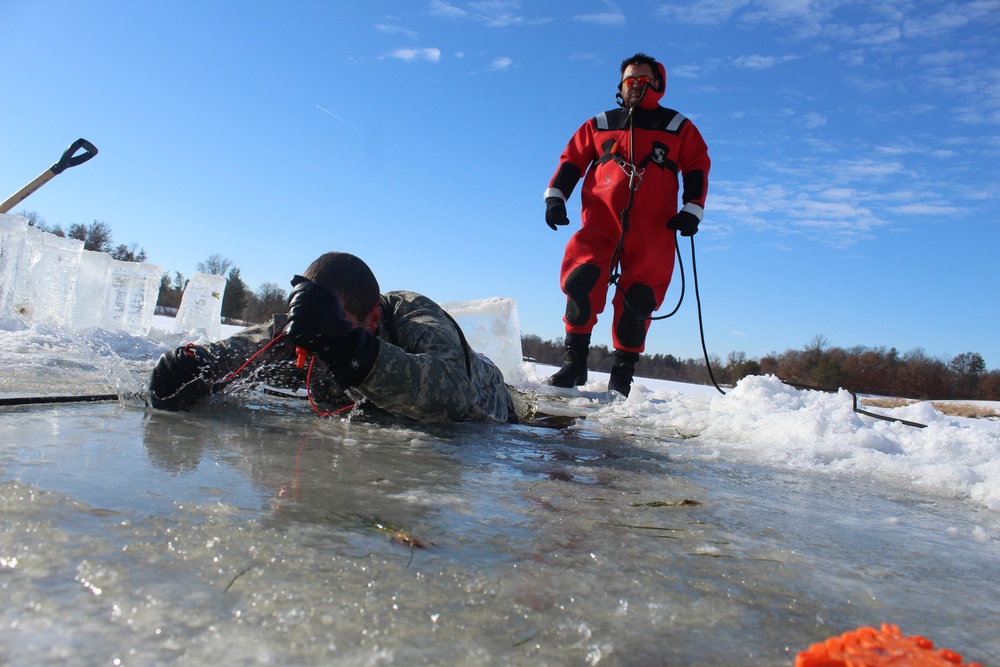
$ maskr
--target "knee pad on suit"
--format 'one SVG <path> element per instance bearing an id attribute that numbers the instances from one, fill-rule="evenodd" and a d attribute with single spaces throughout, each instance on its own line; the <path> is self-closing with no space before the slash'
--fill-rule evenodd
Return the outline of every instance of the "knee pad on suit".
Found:
<path id="1" fill-rule="evenodd" d="M 655 296 L 651 287 L 641 284 L 635 284 L 628 289 L 624 296 L 625 306 L 617 323 L 616 336 L 620 344 L 627 348 L 641 348 L 644 344 L 647 327 L 647 319 L 656 307 Z"/>
<path id="2" fill-rule="evenodd" d="M 566 321 L 573 326 L 583 326 L 591 319 L 591 307 L 590 296 L 600 277 L 600 268 L 591 264 L 581 264 L 572 270 L 567 276 L 564 282 L 564 290 L 568 297 L 566 309 Z"/>

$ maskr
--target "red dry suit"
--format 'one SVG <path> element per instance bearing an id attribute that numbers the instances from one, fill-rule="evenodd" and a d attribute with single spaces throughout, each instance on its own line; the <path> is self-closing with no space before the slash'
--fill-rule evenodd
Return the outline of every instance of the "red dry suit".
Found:
<path id="1" fill-rule="evenodd" d="M 590 334 L 605 307 L 614 253 L 622 237 L 621 213 L 629 206 L 630 171 L 635 170 L 635 189 L 619 259 L 621 274 L 612 300 L 614 313 L 612 333 L 615 350 L 643 352 L 650 314 L 660 307 L 670 282 L 676 256 L 675 232 L 665 227 L 678 210 L 679 174 L 683 174 L 683 209 L 702 219 L 707 190 L 710 161 L 704 140 L 695 125 L 679 112 L 658 105 L 665 89 L 665 72 L 660 64 L 660 92 L 649 88 L 630 116 L 627 107 L 604 112 L 582 125 L 569 141 L 544 196 L 568 199 L 582 175 L 582 227 L 568 241 L 561 268 L 561 288 L 568 298 L 564 319 L 567 333 Z"/>

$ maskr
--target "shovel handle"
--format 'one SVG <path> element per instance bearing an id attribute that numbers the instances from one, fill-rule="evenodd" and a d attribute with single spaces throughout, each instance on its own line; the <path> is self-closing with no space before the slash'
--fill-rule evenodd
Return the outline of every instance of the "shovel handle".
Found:
<path id="1" fill-rule="evenodd" d="M 96 155 L 98 151 L 94 145 L 85 139 L 81 138 L 71 144 L 64 152 L 59 161 L 28 184 L 0 204 L 0 214 L 6 213 L 54 177 L 66 169 L 82 164 Z M 76 155 L 81 150 L 85 151 L 81 154 Z"/>
<path id="2" fill-rule="evenodd" d="M 74 167 L 84 163 L 93 157 L 98 153 L 98 149 L 90 142 L 81 138 L 72 143 L 64 152 L 59 161 L 50 168 L 54 175 L 58 175 L 67 168 Z M 84 153 L 76 155 L 82 149 Z"/>

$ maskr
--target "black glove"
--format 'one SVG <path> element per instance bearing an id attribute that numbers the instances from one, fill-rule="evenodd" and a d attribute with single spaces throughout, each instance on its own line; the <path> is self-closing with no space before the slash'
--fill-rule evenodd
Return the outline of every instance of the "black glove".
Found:
<path id="1" fill-rule="evenodd" d="M 669 229 L 679 231 L 683 237 L 687 237 L 695 235 L 698 231 L 699 219 L 693 214 L 687 211 L 682 210 L 672 217 L 665 226 Z"/>
<path id="2" fill-rule="evenodd" d="M 149 387 L 151 402 L 154 408 L 171 411 L 188 410 L 211 392 L 211 357 L 205 349 L 194 345 L 188 345 L 163 354 L 152 371 Z"/>
<path id="3" fill-rule="evenodd" d="M 378 350 L 378 338 L 368 331 L 360 328 L 355 328 L 345 316 L 339 297 L 328 289 L 301 276 L 295 276 L 292 281 L 293 289 L 289 297 L 288 323 L 283 333 L 291 339 L 295 345 L 315 354 L 331 367 L 338 382 L 347 386 L 357 386 L 365 379 L 373 366 Z"/>
<path id="4" fill-rule="evenodd" d="M 569 224 L 565 203 L 560 197 L 549 197 L 545 199 L 546 209 L 545 218 L 546 222 L 551 229 L 557 232 L 557 226 L 564 226 Z"/>

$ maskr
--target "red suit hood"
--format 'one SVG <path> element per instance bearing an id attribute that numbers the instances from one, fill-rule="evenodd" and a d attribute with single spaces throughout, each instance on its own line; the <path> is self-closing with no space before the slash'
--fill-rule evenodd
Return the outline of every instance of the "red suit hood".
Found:
<path id="1" fill-rule="evenodd" d="M 654 90 L 651 86 L 646 89 L 645 93 L 640 101 L 638 106 L 642 108 L 651 110 L 656 108 L 665 93 L 667 79 L 664 64 L 657 62 L 656 65 L 659 72 L 659 90 Z"/>

